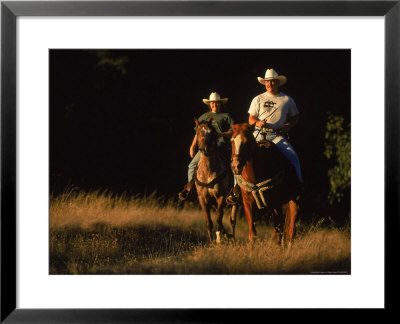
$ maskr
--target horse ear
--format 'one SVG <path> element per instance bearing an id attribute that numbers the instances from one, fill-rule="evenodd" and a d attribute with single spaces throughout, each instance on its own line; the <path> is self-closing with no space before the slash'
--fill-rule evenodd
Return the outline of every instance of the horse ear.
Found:
<path id="1" fill-rule="evenodd" d="M 211 113 L 210 116 L 208 118 L 207 122 L 210 123 L 212 122 L 213 116 Z"/>
<path id="2" fill-rule="evenodd" d="M 233 135 L 234 134 L 238 134 L 236 133 L 240 132 L 241 127 L 242 129 L 242 124 L 233 124 L 232 127 L 232 137 Z"/>
<path id="3" fill-rule="evenodd" d="M 195 125 L 198 126 L 199 124 L 199 122 L 197 118 L 194 118 Z"/>
<path id="4" fill-rule="evenodd" d="M 256 123 L 253 123 L 253 124 L 249 126 L 249 131 L 254 132 L 255 131 Z"/>

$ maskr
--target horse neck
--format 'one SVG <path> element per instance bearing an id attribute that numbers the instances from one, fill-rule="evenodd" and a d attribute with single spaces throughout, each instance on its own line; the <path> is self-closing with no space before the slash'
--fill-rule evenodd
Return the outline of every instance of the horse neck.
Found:
<path id="1" fill-rule="evenodd" d="M 208 156 L 203 153 L 200 154 L 199 169 L 201 165 L 206 171 L 207 171 L 210 173 L 218 172 L 217 171 L 218 166 L 216 154 L 214 151 L 212 154 L 208 155 Z"/>
<path id="2" fill-rule="evenodd" d="M 257 179 L 254 171 L 253 162 L 251 161 L 246 161 L 245 165 L 243 167 L 241 175 L 244 179 L 250 182 L 255 183 Z"/>
<path id="3" fill-rule="evenodd" d="M 278 157 L 275 153 L 276 153 L 273 148 L 268 149 L 269 151 L 264 150 L 266 149 L 255 148 L 251 157 L 246 163 L 243 168 L 242 175 L 246 180 L 250 182 L 257 183 L 267 179 L 271 178 L 277 174 L 282 168 L 282 162 L 279 155 Z"/>

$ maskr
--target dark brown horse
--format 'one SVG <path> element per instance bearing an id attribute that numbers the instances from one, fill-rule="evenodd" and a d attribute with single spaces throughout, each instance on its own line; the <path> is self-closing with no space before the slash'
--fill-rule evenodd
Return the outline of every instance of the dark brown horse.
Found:
<path id="1" fill-rule="evenodd" d="M 232 207 L 230 219 L 232 228 L 232 234 L 227 233 L 222 223 L 226 198 L 232 185 L 232 174 L 228 164 L 217 148 L 218 134 L 212 125 L 211 126 L 211 118 L 208 122 L 199 124 L 198 120 L 195 120 L 197 127 L 196 133 L 197 137 L 197 144 L 200 151 L 200 159 L 197 170 L 194 175 L 199 202 L 204 213 L 209 239 L 211 243 L 213 240 L 213 223 L 211 217 L 211 208 L 215 209 L 216 213 L 216 240 L 218 244 L 223 237 L 234 237 L 235 233 L 236 211 L 236 206 Z"/>
<path id="2" fill-rule="evenodd" d="M 257 144 L 253 135 L 254 127 L 246 123 L 233 125 L 233 132 L 231 140 L 232 144 L 232 160 L 231 164 L 232 170 L 241 189 L 244 209 L 249 228 L 249 239 L 252 244 L 256 235 L 257 235 L 254 223 L 254 215 L 259 209 L 268 210 L 272 212 L 275 227 L 273 235 L 277 242 L 286 245 L 290 246 L 294 236 L 295 222 L 298 208 L 297 203 L 300 186 L 296 176 L 295 171 L 288 161 L 273 143 L 266 141 Z"/>

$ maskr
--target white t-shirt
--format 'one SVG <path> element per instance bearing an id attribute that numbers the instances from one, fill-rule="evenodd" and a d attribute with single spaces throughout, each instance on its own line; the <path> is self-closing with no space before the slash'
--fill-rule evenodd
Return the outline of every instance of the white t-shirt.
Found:
<path id="1" fill-rule="evenodd" d="M 254 116 L 260 120 L 266 120 L 266 127 L 274 129 L 279 129 L 287 122 L 288 118 L 299 114 L 297 107 L 293 99 L 289 96 L 281 92 L 276 96 L 271 94 L 267 92 L 264 92 L 253 99 L 250 106 L 248 113 Z"/>

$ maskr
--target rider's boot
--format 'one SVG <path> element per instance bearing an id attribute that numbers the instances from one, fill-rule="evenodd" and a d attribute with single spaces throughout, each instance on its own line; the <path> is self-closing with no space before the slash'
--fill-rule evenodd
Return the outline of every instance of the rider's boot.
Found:
<path id="1" fill-rule="evenodd" d="M 228 195 L 226 199 L 226 203 L 229 205 L 234 205 L 238 204 L 240 196 L 240 189 L 238 185 L 236 184 L 231 190 Z"/>
<path id="2" fill-rule="evenodd" d="M 178 198 L 182 201 L 183 201 L 187 200 L 189 196 L 192 191 L 194 182 L 194 177 L 184 186 L 183 190 L 178 193 Z"/>

